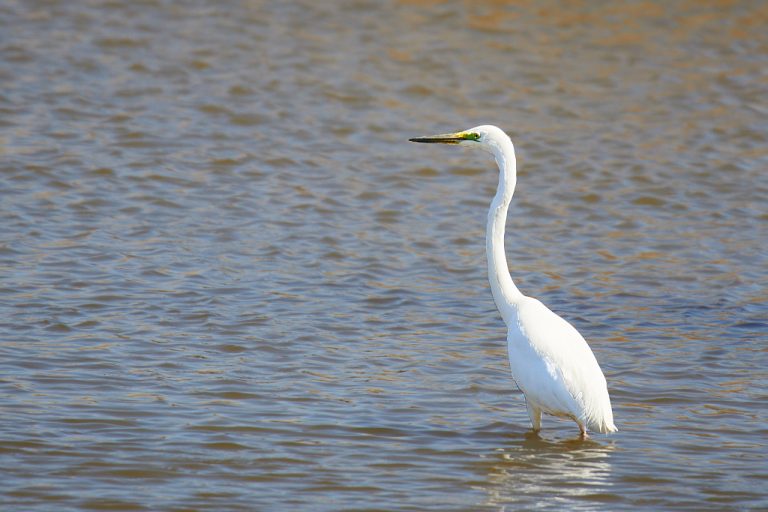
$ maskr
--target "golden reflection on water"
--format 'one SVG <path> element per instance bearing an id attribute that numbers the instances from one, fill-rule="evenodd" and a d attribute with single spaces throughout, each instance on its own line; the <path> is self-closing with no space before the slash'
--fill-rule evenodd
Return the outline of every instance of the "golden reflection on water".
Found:
<path id="1" fill-rule="evenodd" d="M 768 2 L 415 1 L 334 3 L 305 0 L 179 4 L 171 2 L 11 2 L 0 5 L 0 127 L 2 223 L 0 309 L 0 392 L 3 504 L 19 510 L 106 508 L 168 510 L 378 509 L 449 510 L 585 509 L 765 508 L 764 475 L 766 331 L 766 92 Z M 588 339 L 607 377 L 620 433 L 583 442 L 571 440 L 572 423 L 552 419 L 539 438 L 526 438 L 528 415 L 506 367 L 504 329 L 488 293 L 483 243 L 486 209 L 497 183 L 493 162 L 459 152 L 424 153 L 405 142 L 408 136 L 489 122 L 505 127 L 515 140 L 521 172 L 508 226 L 510 269 L 519 286 L 577 325 Z"/>

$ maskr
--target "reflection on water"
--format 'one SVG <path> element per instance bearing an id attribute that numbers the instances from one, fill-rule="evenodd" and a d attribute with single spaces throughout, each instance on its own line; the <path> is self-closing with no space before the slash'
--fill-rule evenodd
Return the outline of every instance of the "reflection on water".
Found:
<path id="1" fill-rule="evenodd" d="M 765 199 L 768 195 L 765 84 L 768 65 L 768 3 L 761 1 L 591 2 L 332 2 L 247 0 L 211 3 L 5 0 L 0 8 L 0 502 L 8 510 L 519 510 L 642 510 L 767 509 L 766 431 L 768 304 Z M 485 215 L 498 177 L 488 156 L 412 146 L 406 139 L 485 123 L 502 125 L 514 139 L 521 173 L 506 232 L 511 274 L 522 291 L 539 298 L 586 335 L 607 377 L 619 433 L 572 444 L 573 423 L 547 417 L 540 440 L 527 438 L 528 414 L 507 370 L 503 326 L 487 288 L 484 248 Z"/>
<path id="2" fill-rule="evenodd" d="M 499 449 L 487 458 L 488 470 L 488 484 L 484 487 L 489 496 L 483 504 L 498 510 L 517 510 L 528 507 L 536 508 L 576 510 L 593 508 L 596 502 L 604 503 L 608 508 L 611 502 L 620 501 L 620 496 L 613 493 L 610 456 L 614 448 L 612 444 L 578 439 L 557 442 L 547 441 L 538 437 L 528 437 L 517 449 L 505 448 Z"/>

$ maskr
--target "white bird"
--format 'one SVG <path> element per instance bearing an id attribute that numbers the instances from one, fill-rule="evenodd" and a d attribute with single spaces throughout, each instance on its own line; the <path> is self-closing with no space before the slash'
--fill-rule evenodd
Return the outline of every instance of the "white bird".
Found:
<path id="1" fill-rule="evenodd" d="M 606 380 L 594 355 L 586 341 L 571 324 L 553 312 L 537 299 L 523 295 L 513 282 L 508 269 L 504 245 L 505 226 L 508 208 L 516 185 L 516 160 L 512 141 L 500 128 L 490 125 L 483 125 L 460 132 L 413 138 L 411 142 L 454 144 L 488 151 L 494 156 L 500 172 L 498 187 L 489 209 L 486 236 L 486 246 L 489 280 L 494 300 L 508 329 L 508 355 L 512 376 L 525 397 L 528 412 L 534 432 L 541 431 L 541 412 L 560 417 L 570 418 L 578 424 L 582 438 L 587 438 L 587 429 L 603 433 L 616 432 Z"/>

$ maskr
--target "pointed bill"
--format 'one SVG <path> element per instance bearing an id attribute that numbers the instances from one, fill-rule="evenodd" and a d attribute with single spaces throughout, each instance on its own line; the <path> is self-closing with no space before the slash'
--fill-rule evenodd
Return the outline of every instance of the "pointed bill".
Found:
<path id="1" fill-rule="evenodd" d="M 464 131 L 466 132 L 460 132 L 411 138 L 408 140 L 412 142 L 427 143 L 457 144 L 463 141 L 472 140 L 478 140 L 478 134 Z"/>

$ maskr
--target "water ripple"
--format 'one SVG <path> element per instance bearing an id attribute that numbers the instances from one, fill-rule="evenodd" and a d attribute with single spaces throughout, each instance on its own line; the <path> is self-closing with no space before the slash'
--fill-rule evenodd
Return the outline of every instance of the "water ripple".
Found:
<path id="1" fill-rule="evenodd" d="M 768 192 L 764 92 L 767 49 L 762 2 L 665 5 L 653 0 L 607 7 L 437 4 L 403 1 L 388 5 L 258 1 L 196 6 L 153 1 L 137 3 L 11 2 L 1 5 L 0 198 L 0 325 L 2 502 L 19 510 L 272 510 L 650 510 L 765 509 L 766 385 L 765 196 Z M 607 376 L 620 433 L 580 442 L 568 423 L 547 417 L 541 438 L 530 434 L 524 405 L 508 374 L 502 325 L 487 288 L 483 239 L 487 206 L 497 183 L 492 161 L 464 152 L 408 145 L 407 137 L 482 122 L 500 124 L 515 140 L 521 175 L 509 219 L 507 243 L 512 274 L 521 289 L 540 298 L 584 332 Z"/>

